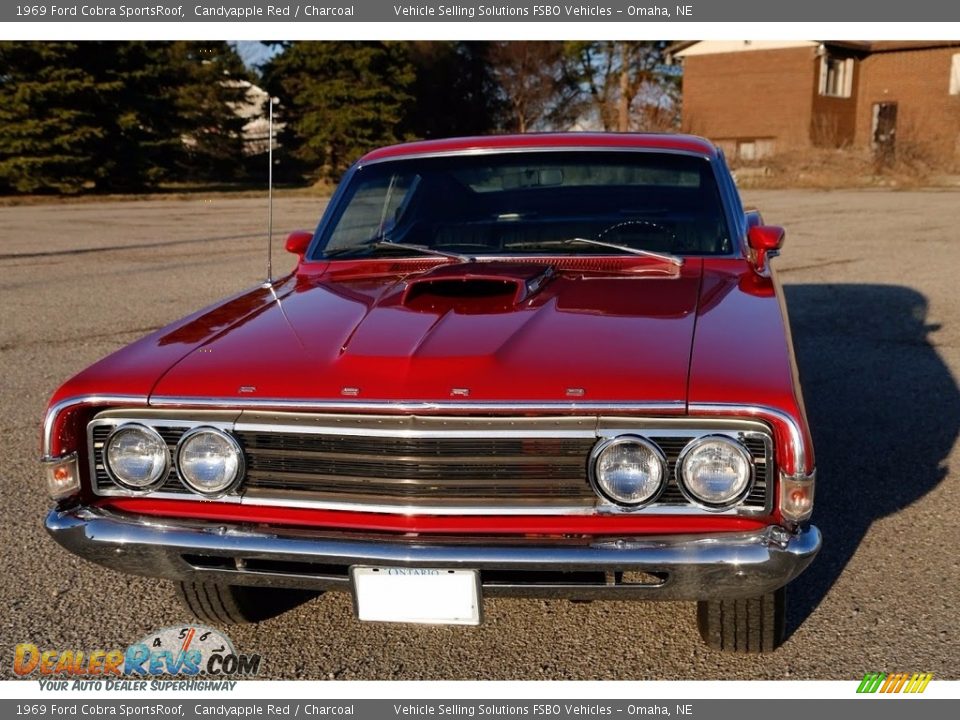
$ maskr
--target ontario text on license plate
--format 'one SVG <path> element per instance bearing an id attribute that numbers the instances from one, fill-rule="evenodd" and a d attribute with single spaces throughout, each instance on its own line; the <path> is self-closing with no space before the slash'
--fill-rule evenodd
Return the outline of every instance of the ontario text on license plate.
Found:
<path id="1" fill-rule="evenodd" d="M 431 568 L 365 567 L 355 566 L 350 569 L 358 618 L 362 620 L 413 623 L 479 625 L 481 616 L 481 604 L 479 572 L 475 570 L 458 570 Z"/>

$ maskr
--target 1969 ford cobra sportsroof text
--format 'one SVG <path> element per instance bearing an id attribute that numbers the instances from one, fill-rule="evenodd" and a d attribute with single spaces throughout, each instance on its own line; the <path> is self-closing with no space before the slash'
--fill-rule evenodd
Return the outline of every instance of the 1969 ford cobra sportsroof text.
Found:
<path id="1" fill-rule="evenodd" d="M 770 261 L 783 244 L 783 231 L 744 211 L 723 157 L 711 143 L 688 135 L 546 134 L 417 142 L 373 151 L 350 168 L 314 233 L 292 233 L 286 248 L 300 257 L 294 273 L 237 295 L 147 336 L 81 372 L 54 393 L 43 425 L 43 464 L 55 505 L 45 521 L 51 536 L 74 553 L 117 570 L 174 580 L 187 607 L 208 622 L 250 622 L 276 614 L 316 590 L 350 590 L 362 620 L 478 624 L 484 597 L 497 595 L 698 601 L 700 634 L 714 649 L 771 651 L 784 640 L 785 586 L 809 564 L 820 547 L 820 533 L 810 524 L 816 473 L 784 306 Z"/>

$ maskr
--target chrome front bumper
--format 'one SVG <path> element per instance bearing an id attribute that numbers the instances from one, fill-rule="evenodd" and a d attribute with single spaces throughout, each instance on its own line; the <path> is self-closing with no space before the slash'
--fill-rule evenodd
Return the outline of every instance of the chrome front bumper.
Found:
<path id="1" fill-rule="evenodd" d="M 56 542 L 83 558 L 122 572 L 153 577 L 234 584 L 350 591 L 350 565 L 428 567 L 480 570 L 484 594 L 599 599 L 696 600 L 758 596 L 784 585 L 801 573 L 819 551 L 822 535 L 813 525 L 792 533 L 774 525 L 757 531 L 704 535 L 666 535 L 600 539 L 589 544 L 550 543 L 520 539 L 510 543 L 418 538 L 366 538 L 286 528 L 266 529 L 252 526 L 215 524 L 117 514 L 94 508 L 83 507 L 50 511 L 44 525 Z"/>

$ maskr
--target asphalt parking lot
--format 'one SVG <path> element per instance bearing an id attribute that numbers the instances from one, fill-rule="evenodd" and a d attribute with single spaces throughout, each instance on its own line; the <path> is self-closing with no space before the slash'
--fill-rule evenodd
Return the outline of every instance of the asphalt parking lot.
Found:
<path id="1" fill-rule="evenodd" d="M 792 316 L 793 333 L 818 455 L 819 482 L 814 520 L 826 538 L 821 556 L 791 588 L 790 639 L 778 653 L 761 657 L 724 656 L 707 650 L 696 633 L 694 604 L 489 600 L 479 628 L 391 626 L 358 623 L 347 595 L 327 594 L 260 626 L 226 629 L 240 652 L 262 654 L 265 678 L 334 679 L 859 679 L 867 671 L 932 672 L 938 678 L 960 678 L 960 555 L 956 548 L 960 519 L 960 291 L 960 192 L 754 191 L 745 193 L 746 203 L 760 207 L 767 221 L 788 227 L 788 240 L 778 264 Z M 40 525 L 48 503 L 37 464 L 39 420 L 48 397 L 58 384 L 93 361 L 155 328 L 264 278 L 265 203 L 255 199 L 201 199 L 0 207 L 0 438 L 0 609 L 0 677 L 12 677 L 13 645 L 29 641 L 45 649 L 124 647 L 153 630 L 187 621 L 168 583 L 117 574 L 71 556 L 48 538 Z M 281 249 L 285 231 L 314 226 L 323 202 L 307 198 L 281 198 L 276 204 L 276 268 L 293 267 Z"/>

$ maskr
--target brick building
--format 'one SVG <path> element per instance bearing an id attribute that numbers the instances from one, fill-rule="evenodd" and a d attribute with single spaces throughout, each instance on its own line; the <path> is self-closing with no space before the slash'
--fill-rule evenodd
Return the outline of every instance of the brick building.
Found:
<path id="1" fill-rule="evenodd" d="M 682 129 L 715 140 L 731 158 L 755 159 L 786 149 L 853 146 L 872 149 L 879 155 L 891 156 L 908 148 L 941 157 L 960 158 L 960 40 L 956 41 L 708 41 L 676 43 L 671 49 L 672 58 L 683 65 Z"/>

